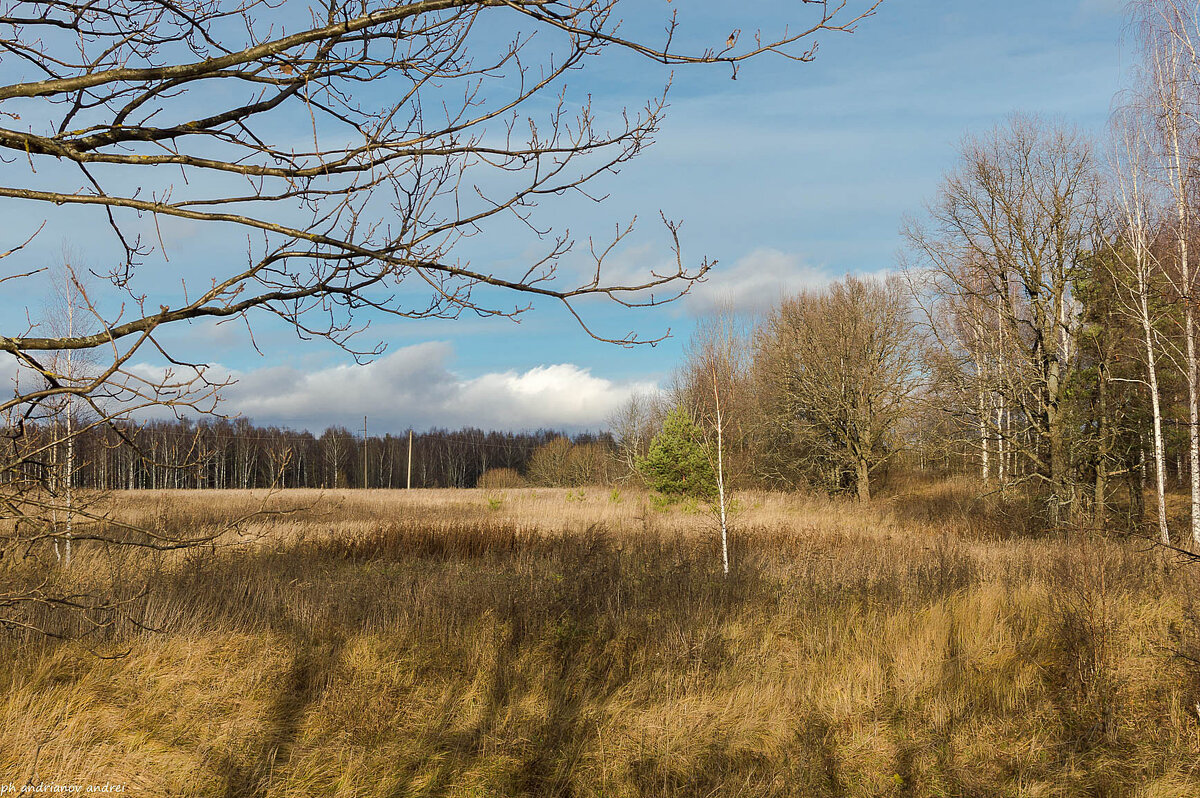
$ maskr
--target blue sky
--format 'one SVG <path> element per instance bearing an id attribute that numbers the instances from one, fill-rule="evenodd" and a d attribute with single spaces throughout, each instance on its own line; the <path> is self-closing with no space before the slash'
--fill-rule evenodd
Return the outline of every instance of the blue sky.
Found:
<path id="1" fill-rule="evenodd" d="M 681 220 L 685 259 L 719 261 L 709 281 L 676 305 L 630 315 L 590 302 L 582 308 L 600 332 L 621 335 L 633 328 L 648 338 L 671 329 L 673 338 L 655 347 L 620 348 L 592 341 L 556 306 L 536 307 L 517 324 L 503 319 L 442 321 L 377 320 L 368 336 L 386 341 L 387 354 L 361 368 L 330 344 L 302 341 L 270 322 L 255 327 L 260 357 L 236 328 L 195 327 L 173 339 L 242 380 L 228 392 L 227 412 L 242 412 L 257 421 L 317 429 L 331 423 L 358 424 L 367 412 L 376 431 L 445 426 L 596 428 L 631 390 L 650 390 L 670 375 L 698 315 L 720 300 L 762 309 L 784 293 L 852 273 L 878 273 L 894 268 L 904 214 L 920 214 L 967 132 L 984 132 L 1013 112 L 1042 114 L 1101 136 L 1122 71 L 1123 4 L 1109 0 L 970 2 L 943 0 L 887 0 L 853 35 L 823 34 L 818 60 L 807 65 L 766 58 L 746 64 L 733 82 L 726 67 L 676 69 L 667 119 L 653 148 L 602 185 L 610 197 L 601 205 L 568 200 L 545 208 L 545 218 L 583 235 L 603 235 L 636 214 L 640 227 L 614 255 L 614 274 L 637 273 L 670 257 L 658 214 Z M 618 57 L 571 76 L 572 94 L 591 93 L 602 115 L 639 105 L 660 89 L 670 73 L 636 58 Z M 732 4 L 715 0 L 674 0 L 690 18 L 687 36 L 723 41 L 734 15 L 796 7 L 797 3 Z M 26 257 L 54 259 L 65 245 L 87 260 L 106 232 L 95 217 L 81 215 L 53 226 Z M 167 233 L 173 269 L 204 270 L 203 258 L 222 253 L 219 243 L 182 228 Z M 470 241 L 464 251 L 478 267 L 494 257 L 520 261 L 527 244 L 500 236 Z M 27 215 L 30 209 L 0 209 Z"/>

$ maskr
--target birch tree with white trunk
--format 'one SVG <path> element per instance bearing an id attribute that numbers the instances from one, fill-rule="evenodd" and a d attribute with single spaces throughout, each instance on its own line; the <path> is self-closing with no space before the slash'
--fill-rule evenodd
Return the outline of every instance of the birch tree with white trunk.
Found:
<path id="1" fill-rule="evenodd" d="M 1161 322 L 1151 305 L 1152 282 L 1156 273 L 1161 271 L 1150 245 L 1157 206 L 1151 194 L 1153 187 L 1146 174 L 1149 151 L 1145 115 L 1133 109 L 1115 117 L 1113 128 L 1114 149 L 1110 155 L 1120 227 L 1108 246 L 1121 273 L 1114 276 L 1114 284 L 1124 290 L 1118 292 L 1121 304 L 1134 319 L 1140 330 L 1145 372 L 1145 386 L 1150 399 L 1152 448 L 1155 467 L 1156 519 L 1160 543 L 1168 546 L 1171 541 L 1166 511 L 1165 456 L 1162 403 L 1159 382 L 1159 354 L 1163 347 L 1159 330 Z"/>
<path id="2" fill-rule="evenodd" d="M 1173 214 L 1174 262 L 1161 272 L 1169 280 L 1182 311 L 1181 329 L 1182 345 L 1179 366 L 1185 379 L 1187 395 L 1191 545 L 1200 547 L 1200 395 L 1195 307 L 1196 270 L 1190 246 L 1193 225 L 1191 205 L 1195 189 L 1195 166 L 1200 138 L 1200 65 L 1197 44 L 1200 40 L 1200 10 L 1195 3 L 1176 0 L 1143 0 L 1134 5 L 1134 19 L 1142 34 L 1142 68 L 1150 118 L 1154 120 L 1156 171 L 1166 191 Z"/>
<path id="3" fill-rule="evenodd" d="M 1071 431 L 1066 412 L 1067 389 L 1077 365 L 1077 303 L 1073 295 L 1073 274 L 1082 256 L 1094 248 L 1100 186 L 1089 141 L 1075 131 L 1053 127 L 1035 118 L 1016 116 L 987 135 L 965 140 L 958 166 L 947 174 L 924 223 L 909 223 L 905 232 L 917 260 L 910 271 L 931 335 L 945 358 L 959 363 L 970 408 L 980 387 L 999 393 L 1007 410 L 1004 425 L 990 420 L 992 436 L 1002 436 L 1008 450 L 1026 461 L 1025 477 L 1044 483 L 1050 519 L 1059 521 L 1078 498 L 1070 474 Z M 1003 339 L 1002 368 L 993 372 L 974 368 L 975 351 L 985 330 L 989 341 Z M 967 412 L 994 419 L 976 409 Z"/>

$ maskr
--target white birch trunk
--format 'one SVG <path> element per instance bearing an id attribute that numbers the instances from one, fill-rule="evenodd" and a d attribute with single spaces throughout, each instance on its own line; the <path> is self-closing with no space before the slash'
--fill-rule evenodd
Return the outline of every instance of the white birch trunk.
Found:
<path id="1" fill-rule="evenodd" d="M 74 462 L 74 449 L 72 407 L 71 396 L 69 395 L 67 400 L 66 411 L 66 432 L 65 493 L 66 507 L 65 532 L 65 566 L 71 566 L 72 552 L 73 522 L 74 504 L 73 482 Z"/>
<path id="2" fill-rule="evenodd" d="M 1152 409 L 1152 428 L 1156 481 L 1156 500 L 1160 541 L 1165 545 L 1170 545 L 1170 539 L 1165 506 L 1165 456 L 1162 429 L 1162 418 L 1153 333 L 1147 299 L 1147 287 L 1143 281 L 1139 287 L 1141 318 L 1144 343 L 1146 349 L 1147 377 Z"/>
<path id="3" fill-rule="evenodd" d="M 65 522 L 65 566 L 70 567 L 72 556 L 73 518 L 74 510 L 73 476 L 75 459 L 73 417 L 73 394 L 67 394 L 65 404 L 66 445 L 65 484 L 66 517 Z M 68 299 L 66 311 L 69 337 L 75 335 L 74 320 L 74 311 L 77 298 L 73 273 L 68 273 L 67 299 Z M 75 380 L 75 367 L 74 350 L 69 350 L 66 355 L 66 374 L 69 384 L 73 385 Z"/>
<path id="4" fill-rule="evenodd" d="M 1128 119 L 1118 133 L 1126 160 L 1122 164 L 1119 150 L 1115 164 L 1121 201 L 1132 249 L 1131 275 L 1133 279 L 1131 308 L 1141 328 L 1145 359 L 1146 383 L 1150 395 L 1152 414 L 1151 440 L 1155 474 L 1155 488 L 1158 534 L 1161 544 L 1170 545 L 1170 534 L 1166 512 L 1165 490 L 1166 484 L 1166 461 L 1158 367 L 1159 347 L 1150 306 L 1150 296 L 1153 289 L 1151 277 L 1155 263 L 1149 245 L 1151 221 L 1148 217 L 1151 200 L 1147 195 L 1144 159 L 1148 152 L 1148 122 L 1144 114 Z M 1140 489 L 1144 492 L 1146 453 L 1142 447 L 1139 479 Z M 1159 67 L 1159 91 L 1163 90 L 1161 61 Z M 1178 131 L 1177 125 L 1171 125 L 1171 129 Z M 1182 255 L 1186 256 L 1186 241 Z"/>
<path id="5" fill-rule="evenodd" d="M 722 547 L 723 567 L 723 572 L 727 577 L 729 573 L 729 555 L 726 493 L 723 466 L 723 423 L 716 370 L 713 368 L 713 385 L 716 415 L 717 451 L 717 466 L 716 473 L 718 490 L 719 510 L 719 517 Z"/>
<path id="6" fill-rule="evenodd" d="M 1169 113 L 1168 124 L 1173 176 L 1171 188 L 1175 202 L 1178 228 L 1177 241 L 1180 275 L 1177 290 L 1184 304 L 1185 377 L 1186 381 L 1189 423 L 1190 511 L 1191 537 L 1193 546 L 1200 546 L 1200 398 L 1197 385 L 1197 354 L 1191 272 L 1187 237 L 1188 223 L 1188 204 L 1185 157 L 1180 139 L 1179 117 Z M 1155 463 L 1161 472 L 1163 463 Z"/>
<path id="7" fill-rule="evenodd" d="M 980 459 L 981 479 L 986 484 L 990 479 L 990 453 L 988 425 L 990 415 L 987 400 L 986 381 L 984 375 L 984 356 L 982 351 L 983 339 L 977 320 L 975 326 L 975 339 L 972 354 L 976 371 L 975 376 L 977 387 L 978 415 L 978 429 L 980 440 Z"/>

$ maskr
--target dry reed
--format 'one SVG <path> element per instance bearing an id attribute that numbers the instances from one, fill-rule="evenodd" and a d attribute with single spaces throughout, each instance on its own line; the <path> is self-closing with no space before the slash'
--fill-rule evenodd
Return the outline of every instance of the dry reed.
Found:
<path id="1" fill-rule="evenodd" d="M 962 485 L 937 486 L 863 508 L 826 499 L 778 494 L 743 494 L 736 518 L 733 575 L 722 579 L 710 516 L 695 506 L 659 509 L 645 494 L 607 489 L 458 491 L 127 494 L 114 509 L 129 520 L 165 526 L 212 525 L 262 504 L 290 513 L 255 519 L 243 532 L 250 543 L 151 557 L 82 556 L 74 579 L 123 583 L 133 597 L 126 620 L 80 641 L 8 640 L 0 676 L 0 782 L 124 783 L 137 795 L 312 796 L 1180 796 L 1200 793 L 1196 676 L 1184 660 L 1194 574 L 1127 540 L 1047 535 L 1005 525 L 1016 509 L 972 507 Z M 79 634 L 87 622 L 48 610 L 40 622 Z"/>

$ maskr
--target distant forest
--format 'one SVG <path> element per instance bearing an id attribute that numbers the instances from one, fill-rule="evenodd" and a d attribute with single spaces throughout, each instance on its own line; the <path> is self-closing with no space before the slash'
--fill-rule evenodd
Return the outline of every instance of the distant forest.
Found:
<path id="1" fill-rule="evenodd" d="M 364 458 L 367 488 L 404 488 L 408 481 L 409 434 L 373 436 L 364 441 L 362 434 L 336 425 L 319 434 L 255 425 L 245 419 L 194 422 L 188 420 L 93 428 L 75 438 L 75 466 L 72 470 L 75 486 L 100 490 L 147 489 L 236 489 L 274 487 L 299 488 L 358 488 L 364 485 Z M 525 474 L 535 450 L 562 438 L 578 445 L 616 449 L 610 434 L 573 434 L 549 430 L 513 433 L 466 428 L 455 430 L 436 429 L 412 434 L 412 488 L 473 488 L 487 470 L 507 469 Z"/>

